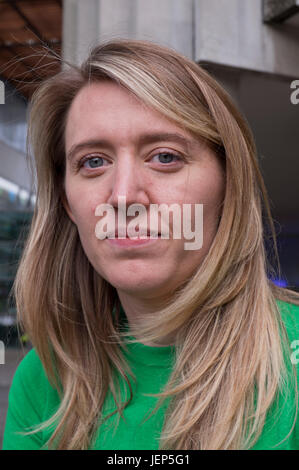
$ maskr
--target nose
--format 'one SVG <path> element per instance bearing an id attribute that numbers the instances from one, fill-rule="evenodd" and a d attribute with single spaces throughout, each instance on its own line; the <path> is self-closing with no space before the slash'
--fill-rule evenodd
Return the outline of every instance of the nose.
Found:
<path id="1" fill-rule="evenodd" d="M 125 197 L 126 204 L 126 208 L 132 204 L 141 204 L 145 206 L 149 206 L 150 200 L 148 192 L 149 186 L 144 170 L 144 163 L 136 158 L 132 152 L 127 151 L 121 154 L 116 161 L 112 172 L 111 185 L 107 202 L 115 208 L 119 207 L 118 206 L 119 197 Z"/>

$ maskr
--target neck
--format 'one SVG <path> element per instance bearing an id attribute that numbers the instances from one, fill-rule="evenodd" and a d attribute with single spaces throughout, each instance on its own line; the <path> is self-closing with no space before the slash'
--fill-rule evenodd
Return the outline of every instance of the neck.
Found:
<path id="1" fill-rule="evenodd" d="M 151 315 L 165 306 L 165 299 L 159 302 L 157 298 L 153 299 L 141 299 L 130 296 L 121 292 L 118 292 L 120 302 L 125 313 L 127 318 L 128 323 L 130 328 L 133 328 L 138 331 L 138 329 L 143 327 L 144 323 L 144 319 L 146 319 L 149 314 Z M 154 347 L 164 347 L 169 346 L 173 344 L 173 335 L 168 335 L 162 338 L 160 342 L 142 342 L 143 345 Z M 136 334 L 135 337 L 138 341 L 138 337 Z"/>

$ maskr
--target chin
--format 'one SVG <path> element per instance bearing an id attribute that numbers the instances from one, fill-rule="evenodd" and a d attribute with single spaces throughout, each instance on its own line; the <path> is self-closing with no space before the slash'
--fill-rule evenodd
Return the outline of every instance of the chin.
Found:
<path id="1" fill-rule="evenodd" d="M 111 275 L 105 278 L 110 284 L 118 290 L 120 290 L 134 296 L 143 296 L 154 295 L 156 296 L 159 291 L 165 289 L 165 285 L 169 285 L 169 281 L 164 282 L 160 279 L 153 279 L 148 276 L 148 274 L 144 275 L 144 277 L 140 275 L 130 276 L 130 277 L 124 272 L 122 272 L 122 276 L 115 276 Z"/>

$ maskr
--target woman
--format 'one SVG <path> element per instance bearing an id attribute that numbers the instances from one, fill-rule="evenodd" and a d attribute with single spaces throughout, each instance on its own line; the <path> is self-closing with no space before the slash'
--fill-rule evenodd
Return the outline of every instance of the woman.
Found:
<path id="1" fill-rule="evenodd" d="M 252 136 L 245 121 L 223 89 L 201 67 L 174 51 L 147 41 L 114 40 L 94 48 L 81 68 L 72 66 L 46 81 L 33 96 L 29 132 L 37 173 L 37 201 L 29 236 L 16 278 L 15 291 L 19 319 L 34 347 L 18 367 L 11 387 L 4 439 L 4 449 L 245 449 L 298 448 L 296 361 L 292 360 L 293 342 L 298 338 L 299 294 L 277 287 L 268 277 L 272 269 L 265 256 L 264 229 L 271 228 L 276 250 L 273 224 Z M 154 204 L 203 205 L 203 238 L 200 248 L 185 250 L 185 238 L 162 238 L 162 217 L 158 239 L 134 241 L 128 231 L 131 211 L 123 227 L 116 225 L 116 231 L 127 228 L 127 239 L 113 240 L 98 224 L 104 203 L 115 210 L 115 218 L 121 210 L 120 201 L 125 200 L 125 210 L 134 203 L 143 208 L 142 229 Z M 189 221 L 193 228 L 199 219 L 190 211 Z M 174 216 L 168 227 L 172 235 L 177 221 Z"/>

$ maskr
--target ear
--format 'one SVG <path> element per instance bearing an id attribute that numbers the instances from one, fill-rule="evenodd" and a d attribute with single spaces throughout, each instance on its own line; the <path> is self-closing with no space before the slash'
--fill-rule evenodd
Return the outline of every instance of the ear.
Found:
<path id="1" fill-rule="evenodd" d="M 75 225 L 75 223 L 74 218 L 71 210 L 69 206 L 67 198 L 64 191 L 63 190 L 61 197 L 62 204 L 69 217 Z"/>

